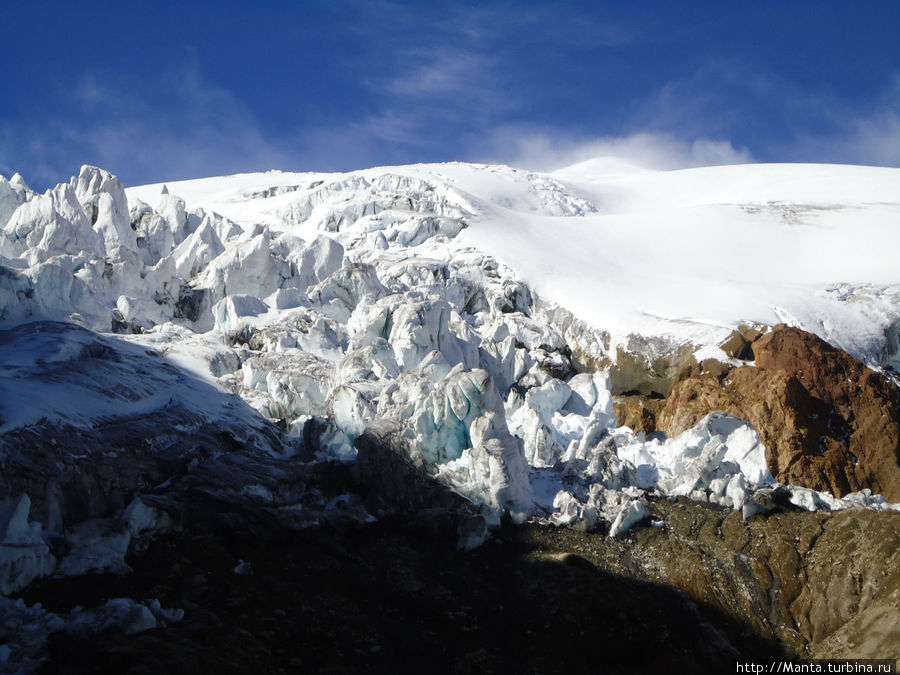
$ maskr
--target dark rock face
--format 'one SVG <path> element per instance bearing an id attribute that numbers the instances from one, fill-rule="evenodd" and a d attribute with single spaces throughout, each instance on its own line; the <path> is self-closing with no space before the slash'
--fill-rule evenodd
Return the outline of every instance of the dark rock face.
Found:
<path id="1" fill-rule="evenodd" d="M 614 410 L 617 420 L 620 425 L 628 426 L 636 432 L 640 431 L 649 434 L 657 430 L 656 418 L 665 402 L 664 398 L 645 396 L 638 394 L 618 396 L 614 403 Z"/>
<path id="2" fill-rule="evenodd" d="M 736 328 L 726 340 L 719 345 L 722 350 L 730 357 L 742 360 L 753 360 L 752 344 L 764 334 L 760 327 L 743 324 Z"/>
<path id="3" fill-rule="evenodd" d="M 900 467 L 897 460 L 900 449 L 900 408 L 896 391 L 886 378 L 814 335 L 781 324 L 751 344 L 757 365 L 728 369 L 719 375 L 703 374 L 689 376 L 675 386 L 656 419 L 658 428 L 674 435 L 694 425 L 708 413 L 719 409 L 747 420 L 760 435 L 767 449 L 769 468 L 777 480 L 842 495 L 867 487 L 893 501 L 900 501 Z"/>
<path id="4" fill-rule="evenodd" d="M 752 350 L 751 343 L 739 330 L 734 330 L 726 340 L 719 345 L 722 350 L 730 357 L 745 360 L 752 359 Z"/>
<path id="5" fill-rule="evenodd" d="M 619 346 L 614 363 L 610 366 L 610 375 L 614 392 L 637 391 L 645 395 L 658 394 L 668 394 L 673 384 L 677 380 L 680 373 L 690 361 L 693 349 L 691 345 L 675 346 L 659 338 L 646 338 L 631 335 L 624 348 Z"/>
<path id="6" fill-rule="evenodd" d="M 51 639 L 45 672 L 69 673 L 324 672 L 545 673 L 592 672 L 612 673 L 731 672 L 737 660 L 786 658 L 786 652 L 774 640 L 751 634 L 743 622 L 675 590 L 605 568 L 606 537 L 536 526 L 510 527 L 502 531 L 503 543 L 491 543 L 465 554 L 456 549 L 454 539 L 385 522 L 359 528 L 314 528 L 265 541 L 250 537 L 186 532 L 154 541 L 146 553 L 129 561 L 135 571 L 127 577 L 100 576 L 81 581 L 48 579 L 28 590 L 27 602 L 43 601 L 58 612 L 77 604 L 92 606 L 98 597 L 126 593 L 159 597 L 163 603 L 185 608 L 184 620 L 160 630 L 99 640 L 56 633 Z M 240 559 L 250 564 L 253 575 L 237 575 L 232 570 Z"/>
<path id="7" fill-rule="evenodd" d="M 99 598 L 122 595 L 159 598 L 165 606 L 184 607 L 184 620 L 165 629 L 101 639 L 54 634 L 45 672 L 414 672 L 595 672 L 614 673 L 733 672 L 736 661 L 766 662 L 787 658 L 880 658 L 899 653 L 900 637 L 896 624 L 896 598 L 900 590 L 900 514 L 854 510 L 837 513 L 778 512 L 744 521 L 740 513 L 680 499 L 651 501 L 650 510 L 667 526 L 640 528 L 616 538 L 539 525 L 507 526 L 498 534 L 502 539 L 465 554 L 456 549 L 454 536 L 388 521 L 366 526 L 310 528 L 266 538 L 233 532 L 210 533 L 187 530 L 154 540 L 145 553 L 131 557 L 132 575 L 43 580 L 23 594 L 28 603 L 40 601 L 54 611 L 97 604 Z M 248 562 L 253 575 L 237 575 L 233 569 L 240 560 Z"/>
<path id="8" fill-rule="evenodd" d="M 605 571 L 675 587 L 697 602 L 744 620 L 754 634 L 776 639 L 800 658 L 876 658 L 899 653 L 900 637 L 896 621 L 896 598 L 900 591 L 900 514 L 855 510 L 834 513 L 780 512 L 744 521 L 741 514 L 680 499 L 651 501 L 652 516 L 665 521 L 665 528 L 640 528 L 617 539 L 584 538 L 570 531 L 541 532 L 556 545 L 575 552 Z"/>

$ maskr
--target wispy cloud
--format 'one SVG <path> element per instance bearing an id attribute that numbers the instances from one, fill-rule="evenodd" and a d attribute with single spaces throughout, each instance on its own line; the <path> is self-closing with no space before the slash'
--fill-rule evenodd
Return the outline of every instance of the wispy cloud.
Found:
<path id="1" fill-rule="evenodd" d="M 152 171 L 180 176 L 216 174 L 251 169 L 271 168 L 287 160 L 287 155 L 267 139 L 250 111 L 227 90 L 206 80 L 198 68 L 192 66 L 172 74 L 162 83 L 148 91 L 111 87 L 92 99 L 94 107 L 112 106 L 112 114 L 100 115 L 86 125 L 65 125 L 62 132 L 73 145 L 91 148 L 90 155 L 113 170 L 134 164 L 141 173 Z"/>
<path id="2" fill-rule="evenodd" d="M 805 89 L 786 79 L 757 72 L 733 61 L 724 60 L 705 66 L 663 84 L 654 94 L 632 104 L 625 124 L 618 135 L 579 133 L 556 127 L 503 126 L 490 134 L 488 145 L 495 156 L 519 164 L 554 168 L 595 156 L 607 155 L 621 157 L 643 166 L 674 168 L 758 161 L 848 163 L 900 167 L 900 72 L 895 72 L 880 94 L 869 100 L 842 102 L 826 90 Z M 752 150 L 733 138 L 749 139 L 754 144 Z M 771 127 L 777 127 L 780 131 L 772 135 Z"/>
<path id="3" fill-rule="evenodd" d="M 434 99 L 473 94 L 473 88 L 486 79 L 494 79 L 493 70 L 497 61 L 489 55 L 455 48 L 443 47 L 432 51 L 414 50 L 406 53 L 405 61 L 409 64 L 407 70 L 398 74 L 389 84 L 387 88 L 390 93 L 403 97 Z"/>
<path id="4" fill-rule="evenodd" d="M 460 159 L 466 153 L 465 142 L 511 117 L 519 117 L 545 95 L 538 75 L 528 70 L 534 66 L 521 62 L 524 53 L 528 60 L 552 62 L 561 50 L 617 47 L 644 38 L 634 27 L 578 10 L 564 3 L 492 3 L 480 6 L 449 4 L 410 12 L 407 6 L 378 2 L 369 10 L 383 28 L 383 40 L 394 40 L 406 46 L 394 50 L 375 72 L 364 76 L 374 112 L 353 126 L 385 141 L 408 143 L 421 149 L 431 149 L 437 137 L 456 150 Z M 448 133 L 456 134 L 456 139 L 446 139 Z"/>
<path id="5" fill-rule="evenodd" d="M 85 72 L 81 78 L 61 84 L 49 80 L 38 93 L 59 103 L 53 108 L 36 94 L 30 111 L 18 100 L 15 113 L 0 109 L 0 172 L 22 171 L 30 182 L 46 187 L 76 171 L 82 162 L 105 166 L 129 184 L 271 168 L 345 170 L 378 164 L 456 159 L 508 163 L 546 171 L 599 155 L 618 156 L 647 167 L 669 168 L 754 161 L 829 161 L 900 166 L 900 72 L 875 100 L 847 100 L 828 90 L 790 81 L 783 73 L 758 70 L 737 52 L 705 61 L 699 68 L 673 63 L 667 81 L 656 80 L 657 72 L 635 67 L 634 78 L 628 68 L 645 52 L 658 55 L 666 27 L 658 20 L 637 21 L 627 11 L 619 21 L 562 3 L 438 3 L 410 10 L 410 4 L 374 0 L 362 4 L 347 0 L 334 11 L 337 21 L 326 45 L 333 49 L 314 70 L 303 65 L 258 62 L 253 69 L 236 73 L 204 69 L 197 51 L 170 57 L 155 75 L 136 78 L 114 70 Z M 243 78 L 256 78 L 261 71 L 293 94 L 269 101 Z M 320 78 L 308 95 L 303 77 Z M 297 107 L 296 119 L 284 111 Z"/>
<path id="6" fill-rule="evenodd" d="M 197 67 L 192 65 L 137 87 L 103 74 L 89 73 L 69 88 L 60 88 L 59 99 L 71 103 L 60 114 L 18 130 L 16 142 L 5 145 L 9 156 L 24 155 L 29 157 L 33 175 L 25 178 L 47 185 L 63 179 L 84 163 L 97 164 L 114 172 L 130 183 L 278 167 L 289 160 L 290 154 L 268 139 L 248 109 L 228 91 L 209 82 Z"/>
<path id="7" fill-rule="evenodd" d="M 847 142 L 847 148 L 848 154 L 856 156 L 860 162 L 877 165 L 900 167 L 900 113 L 892 111 L 878 112 L 870 117 L 854 119 L 851 124 L 852 131 Z"/>
<path id="8" fill-rule="evenodd" d="M 614 157 L 644 168 L 672 169 L 714 165 L 747 163 L 753 161 L 753 155 L 745 148 L 735 148 L 729 140 L 707 138 L 683 139 L 669 134 L 641 132 L 619 137 L 583 137 L 571 135 L 557 129 L 544 129 L 505 127 L 491 134 L 484 145 L 488 149 L 482 159 L 498 161 L 536 170 L 550 171 L 596 157 Z"/>
<path id="9" fill-rule="evenodd" d="M 900 71 L 895 71 L 880 95 L 861 112 L 833 101 L 827 101 L 819 104 L 818 113 L 830 120 L 832 128 L 826 135 L 799 134 L 786 150 L 803 161 L 822 161 L 900 167 Z"/>
<path id="10" fill-rule="evenodd" d="M 394 50 L 377 71 L 366 76 L 364 82 L 373 112 L 351 124 L 355 130 L 369 134 L 377 141 L 408 144 L 421 150 L 428 149 L 436 139 L 461 129 L 487 126 L 516 103 L 517 96 L 507 80 L 504 56 L 495 52 L 497 23 L 493 21 L 495 11 L 475 8 L 470 13 L 451 8 L 439 21 L 428 15 L 413 17 L 408 11 L 392 15 L 392 35 L 418 35 L 403 47 Z M 424 40 L 419 21 L 429 26 L 428 38 Z"/>

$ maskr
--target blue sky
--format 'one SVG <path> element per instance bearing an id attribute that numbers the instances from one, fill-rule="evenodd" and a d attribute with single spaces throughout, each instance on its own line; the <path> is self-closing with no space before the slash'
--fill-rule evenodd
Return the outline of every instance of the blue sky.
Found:
<path id="1" fill-rule="evenodd" d="M 83 162 L 105 167 L 130 184 L 275 168 L 290 170 L 347 170 L 375 165 L 452 160 L 503 162 L 547 170 L 598 154 L 619 154 L 644 164 L 666 168 L 743 161 L 813 161 L 900 166 L 900 1 L 730 2 L 382 2 L 378 0 L 317 2 L 31 2 L 5 5 L 0 21 L 4 57 L 0 70 L 0 173 L 20 172 L 32 186 L 43 189 L 73 174 Z"/>

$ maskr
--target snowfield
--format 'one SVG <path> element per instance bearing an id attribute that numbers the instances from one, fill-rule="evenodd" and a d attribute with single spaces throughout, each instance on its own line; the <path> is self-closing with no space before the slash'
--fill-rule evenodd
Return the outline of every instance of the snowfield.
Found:
<path id="1" fill-rule="evenodd" d="M 388 442 L 409 464 L 470 504 L 459 546 L 478 547 L 504 516 L 621 533 L 647 517 L 646 494 L 684 496 L 744 511 L 745 518 L 765 510 L 775 494 L 805 509 L 897 508 L 866 491 L 841 498 L 773 482 L 759 437 L 746 422 L 715 412 L 677 438 L 649 437 L 618 424 L 611 397 L 626 390 L 662 391 L 689 359 L 727 358 L 717 346 L 738 324 L 788 323 L 812 332 L 876 367 L 900 368 L 900 169 L 814 165 L 752 165 L 658 172 L 597 159 L 546 175 L 503 166 L 447 164 L 376 168 L 344 174 L 266 172 L 124 188 L 113 175 L 93 167 L 40 196 L 18 176 L 0 179 L 0 453 L 5 478 L 0 521 L 0 591 L 13 594 L 39 575 L 121 569 L 130 542 L 145 533 L 175 526 L 169 516 L 198 494 L 301 528 L 338 516 L 366 523 L 383 513 L 357 494 L 331 494 L 314 480 L 324 466 L 352 466 L 361 459 L 359 439 L 368 434 Z M 178 618 L 157 605 L 140 608 L 146 626 Z M 99 484 L 115 487 L 97 497 Z M 47 626 L 62 620 L 44 613 Z"/>

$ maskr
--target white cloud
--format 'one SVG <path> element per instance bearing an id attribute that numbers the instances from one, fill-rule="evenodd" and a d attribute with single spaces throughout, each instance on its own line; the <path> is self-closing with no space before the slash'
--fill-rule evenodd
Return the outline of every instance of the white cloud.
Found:
<path id="1" fill-rule="evenodd" d="M 689 140 L 681 139 L 669 134 L 643 132 L 620 137 L 576 137 L 557 130 L 506 127 L 493 133 L 487 142 L 488 152 L 482 159 L 500 161 L 525 168 L 550 171 L 596 157 L 614 157 L 641 167 L 659 169 L 672 169 L 702 166 L 745 163 L 753 161 L 751 153 L 745 148 L 736 149 L 730 141 L 721 139 L 699 138 Z"/>

